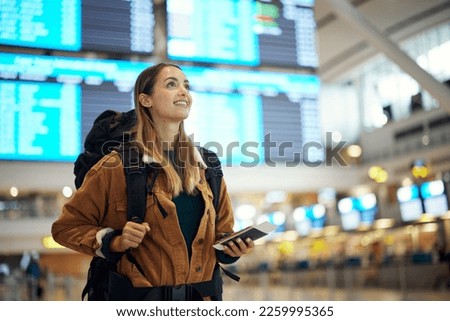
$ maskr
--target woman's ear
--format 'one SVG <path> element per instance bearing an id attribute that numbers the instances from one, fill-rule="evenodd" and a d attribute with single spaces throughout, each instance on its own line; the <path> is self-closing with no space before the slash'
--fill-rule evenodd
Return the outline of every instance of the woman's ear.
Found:
<path id="1" fill-rule="evenodd" d="M 150 108 L 152 107 L 152 101 L 150 96 L 145 94 L 141 93 L 138 98 L 141 105 L 145 107 Z"/>

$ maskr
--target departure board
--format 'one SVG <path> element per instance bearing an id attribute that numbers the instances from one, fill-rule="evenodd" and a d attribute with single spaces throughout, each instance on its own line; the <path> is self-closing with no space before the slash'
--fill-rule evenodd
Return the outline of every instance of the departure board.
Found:
<path id="1" fill-rule="evenodd" d="M 95 118 L 104 110 L 109 109 L 126 111 L 132 108 L 132 91 L 136 76 L 150 64 L 133 62 L 59 57 L 0 53 L 0 159 L 9 160 L 44 161 L 74 161 L 82 149 L 82 143 Z"/>
<path id="2" fill-rule="evenodd" d="M 152 0 L 11 0 L 1 0 L 0 44 L 6 45 L 72 51 L 100 51 L 118 53 L 132 53 L 145 54 L 152 53 L 154 46 L 154 17 Z"/>
<path id="3" fill-rule="evenodd" d="M 80 147 L 79 125 L 80 121 L 80 107 L 79 102 L 80 92 L 77 86 L 65 84 L 12 81 L 0 81 L 0 113 L 1 117 L 0 126 L 1 139 L 0 154 L 2 158 L 12 160 L 34 160 L 38 159 L 52 161 L 58 160 L 63 161 L 71 161 L 79 153 Z"/>
<path id="4" fill-rule="evenodd" d="M 154 27 L 153 0 L 82 0 L 82 50 L 88 50 L 125 53 L 151 53 L 154 48 Z"/>
<path id="5" fill-rule="evenodd" d="M 272 165 L 283 162 L 288 166 L 296 166 L 300 163 L 314 163 L 324 161 L 324 151 L 321 147 L 321 134 L 318 101 L 320 83 L 317 75 L 201 67 L 197 66 L 180 66 L 190 81 L 193 104 L 190 115 L 185 122 L 186 131 L 195 142 L 216 151 L 224 166 L 253 166 L 265 163 Z M 16 160 L 73 161 L 82 149 L 82 144 L 96 117 L 106 109 L 125 111 L 134 108 L 133 89 L 135 81 L 140 72 L 152 64 L 144 62 L 120 61 L 4 53 L 0 53 L 0 159 Z M 313 148 L 304 153 L 304 146 L 314 142 Z"/>
<path id="6" fill-rule="evenodd" d="M 42 0 L 2 0 L 0 3 L 0 44 L 41 48 L 71 50 L 76 51 L 81 49 L 81 31 L 80 27 L 81 5 L 81 0 L 54 0 L 50 1 Z"/>
<path id="7" fill-rule="evenodd" d="M 315 37 L 316 27 L 313 8 L 314 1 L 300 0 L 261 1 L 251 0 L 167 0 L 167 53 L 169 58 L 174 60 L 232 64 L 254 66 L 266 65 L 273 66 L 315 68 L 319 65 Z"/>
<path id="8" fill-rule="evenodd" d="M 322 137 L 318 101 L 320 82 L 316 75 L 224 69 L 185 66 L 183 68 L 190 82 L 193 94 L 194 105 L 185 124 L 186 131 L 194 136 L 195 141 L 215 150 L 225 166 L 251 166 L 264 163 L 271 165 L 282 162 L 289 166 L 296 166 L 302 163 L 319 163 L 323 161 L 325 153 L 322 147 Z M 304 149 L 306 144 L 314 148 Z"/>

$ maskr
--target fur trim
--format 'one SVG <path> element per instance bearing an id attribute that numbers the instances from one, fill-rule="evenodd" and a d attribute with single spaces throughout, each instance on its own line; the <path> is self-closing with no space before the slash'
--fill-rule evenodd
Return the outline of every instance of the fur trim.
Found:
<path id="1" fill-rule="evenodd" d="M 144 154 L 142 158 L 142 160 L 145 164 L 149 164 L 155 162 L 155 161 L 152 156 L 148 155 L 149 154 Z"/>
<path id="2" fill-rule="evenodd" d="M 198 149 L 199 148 L 194 147 L 194 159 L 201 165 L 199 166 L 205 169 L 207 168 L 207 166 L 203 159 L 203 158 Z"/>
<path id="3" fill-rule="evenodd" d="M 96 233 L 96 240 L 99 245 L 99 248 L 95 251 L 96 255 L 101 256 L 99 257 L 105 258 L 105 257 L 101 250 L 103 242 L 103 238 L 106 234 L 111 232 L 114 231 L 113 229 L 108 227 L 100 230 Z"/>

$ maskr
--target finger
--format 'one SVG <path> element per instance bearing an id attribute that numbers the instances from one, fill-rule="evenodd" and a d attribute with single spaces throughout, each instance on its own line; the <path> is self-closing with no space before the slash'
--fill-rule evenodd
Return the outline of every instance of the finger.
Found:
<path id="1" fill-rule="evenodd" d="M 229 255 L 228 256 L 234 257 L 238 256 L 236 254 L 229 246 L 225 245 L 223 250 L 225 254 Z"/>
<path id="2" fill-rule="evenodd" d="M 126 234 L 138 236 L 138 237 L 143 238 L 144 236 L 148 231 L 146 226 L 139 224 L 140 225 L 127 226 L 124 228 L 123 233 Z"/>
<path id="3" fill-rule="evenodd" d="M 228 248 L 228 252 L 227 254 L 233 257 L 241 256 L 242 255 L 241 251 L 240 246 L 237 245 L 237 239 L 236 242 L 230 241 L 227 246 Z M 241 242 L 242 244 L 242 241 Z"/>
<path id="4" fill-rule="evenodd" d="M 144 227 L 147 233 L 150 232 L 151 229 L 150 228 L 149 224 L 146 222 L 142 223 L 142 224 Z"/>
<path id="5" fill-rule="evenodd" d="M 127 229 L 122 232 L 122 236 L 126 239 L 133 241 L 138 241 L 142 240 L 145 234 L 141 231 Z"/>
<path id="6" fill-rule="evenodd" d="M 245 241 L 247 245 L 248 248 L 253 248 L 255 245 L 252 239 L 248 238 L 245 240 Z"/>
<path id="7" fill-rule="evenodd" d="M 141 242 L 140 240 L 132 239 L 128 238 L 124 238 L 122 244 L 124 249 L 132 248 L 136 248 Z"/>
<path id="8" fill-rule="evenodd" d="M 145 233 L 149 230 L 146 229 L 149 229 L 149 226 L 147 222 L 142 223 L 138 223 L 130 221 L 128 221 L 125 227 L 127 227 L 132 230 L 139 231 L 143 233 Z"/>
<path id="9" fill-rule="evenodd" d="M 140 243 L 131 241 L 128 240 L 124 245 L 125 248 L 127 249 L 132 248 L 136 248 L 138 247 Z"/>
<path id="10" fill-rule="evenodd" d="M 238 248 L 239 252 L 244 253 L 247 251 L 247 247 L 246 243 L 241 240 L 243 239 L 238 238 L 236 241 Z"/>

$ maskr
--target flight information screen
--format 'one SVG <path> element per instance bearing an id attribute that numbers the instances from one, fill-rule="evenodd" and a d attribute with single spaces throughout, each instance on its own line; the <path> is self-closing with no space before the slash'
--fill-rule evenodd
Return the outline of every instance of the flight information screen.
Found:
<path id="1" fill-rule="evenodd" d="M 265 163 L 272 164 L 284 162 L 289 166 L 295 166 L 302 162 L 319 162 L 323 160 L 324 150 L 318 147 L 321 142 L 318 96 L 320 83 L 316 75 L 210 68 L 194 66 L 181 66 L 190 82 L 193 101 L 191 112 L 185 123 L 185 129 L 195 142 L 217 152 L 225 166 L 253 166 Z M 73 161 L 82 150 L 82 144 L 96 117 L 107 108 L 124 112 L 133 108 L 133 86 L 139 73 L 152 64 L 144 62 L 74 58 L 0 53 L 0 159 L 16 160 Z M 305 152 L 305 146 L 312 143 L 314 147 Z"/>
<path id="2" fill-rule="evenodd" d="M 325 151 L 321 148 L 322 138 L 318 101 L 320 85 L 318 77 L 314 75 L 256 71 L 236 70 L 186 66 L 182 67 L 191 83 L 194 104 L 190 114 L 184 125 L 189 135 L 193 134 L 194 140 L 215 151 L 226 166 L 251 166 L 264 163 L 271 165 L 282 162 L 289 166 L 296 166 L 302 163 L 315 163 L 323 161 Z"/>
<path id="3" fill-rule="evenodd" d="M 87 50 L 127 53 L 140 53 L 144 54 L 152 53 L 154 48 L 154 28 L 155 20 L 153 10 L 153 0 L 82 0 L 82 49 Z"/>
<path id="4" fill-rule="evenodd" d="M 81 151 L 83 140 L 98 114 L 106 109 L 127 110 L 132 109 L 132 89 L 137 75 L 149 64 L 118 61 L 98 60 L 58 57 L 0 53 L 0 159 L 9 160 L 44 161 L 74 161 Z"/>
<path id="5" fill-rule="evenodd" d="M 80 23 L 81 11 L 81 0 L 55 0 L 51 1 L 39 0 L 2 0 L 0 14 L 0 44 L 30 47 L 71 50 L 75 51 L 81 48 L 81 27 Z"/>
<path id="6" fill-rule="evenodd" d="M 7 45 L 59 50 L 76 51 L 86 50 L 122 53 L 152 53 L 154 46 L 154 17 L 152 0 L 54 0 L 50 1 L 44 0 L 2 0 L 0 14 L 0 44 Z"/>
<path id="7" fill-rule="evenodd" d="M 80 139 L 79 135 L 80 113 L 79 98 L 80 94 L 78 86 L 53 83 L 44 83 L 17 81 L 0 81 L 0 113 L 1 117 L 0 126 L 1 139 L 0 154 L 4 159 L 24 160 L 40 158 L 51 160 L 72 161 L 75 154 L 79 153 Z"/>
<path id="8" fill-rule="evenodd" d="M 167 27 L 168 31 L 167 48 L 168 57 L 174 60 L 232 64 L 254 66 L 265 65 L 314 68 L 318 67 L 318 61 L 315 38 L 316 27 L 313 8 L 314 0 L 281 0 L 277 1 L 235 0 L 167 0 Z"/>

